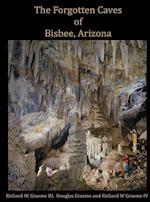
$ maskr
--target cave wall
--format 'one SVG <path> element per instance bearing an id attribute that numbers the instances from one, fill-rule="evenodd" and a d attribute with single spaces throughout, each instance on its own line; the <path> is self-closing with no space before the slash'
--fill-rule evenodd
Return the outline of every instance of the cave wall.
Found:
<path id="1" fill-rule="evenodd" d="M 36 161 L 34 152 L 32 152 L 27 154 L 26 151 L 26 147 L 24 139 L 20 136 L 21 130 L 20 121 L 14 114 L 10 114 L 9 118 L 8 129 L 8 190 L 15 190 L 13 191 L 24 190 L 28 191 L 30 190 L 34 190 L 36 185 L 36 174 L 35 169 Z"/>
<path id="2" fill-rule="evenodd" d="M 75 40 L 75 41 L 66 40 L 54 41 L 56 40 L 44 41 L 27 40 L 25 41 L 8 41 L 8 69 L 9 87 L 8 102 L 9 112 L 13 112 L 21 116 L 33 112 L 46 111 L 48 108 L 56 113 L 58 118 L 64 118 L 67 122 L 75 111 L 79 111 L 80 116 L 88 114 L 94 102 L 97 102 L 103 106 L 106 117 L 117 121 L 116 109 L 118 104 L 117 97 L 118 94 L 125 85 L 135 82 L 138 77 L 143 77 L 146 71 L 146 41 L 136 41 L 132 40 L 128 41 L 123 40 L 119 41 L 110 40 L 84 41 Z"/>

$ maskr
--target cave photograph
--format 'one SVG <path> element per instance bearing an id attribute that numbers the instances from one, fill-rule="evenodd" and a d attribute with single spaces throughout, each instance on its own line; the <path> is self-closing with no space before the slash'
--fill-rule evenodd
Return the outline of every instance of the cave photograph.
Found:
<path id="1" fill-rule="evenodd" d="M 147 190 L 147 111 L 146 107 L 147 99 L 147 41 L 143 40 L 9 40 L 8 43 L 8 191 L 124 191 L 143 191 Z"/>

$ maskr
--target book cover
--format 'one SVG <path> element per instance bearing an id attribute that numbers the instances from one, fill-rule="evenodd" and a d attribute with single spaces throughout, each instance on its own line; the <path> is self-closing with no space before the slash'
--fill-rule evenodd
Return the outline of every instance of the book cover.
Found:
<path id="1" fill-rule="evenodd" d="M 1 100 L 4 105 L 1 109 L 2 121 L 1 150 L 1 182 L 2 186 L 1 195 L 7 199 L 17 198 L 68 199 L 95 198 L 102 199 L 123 198 L 127 199 L 134 198 L 148 199 L 148 154 L 147 135 L 148 129 L 147 125 L 148 73 L 149 35 L 148 26 L 144 24 L 148 19 L 146 5 L 137 3 L 133 4 L 126 0 L 122 1 L 116 0 L 112 1 L 70 0 L 54 1 L 42 0 L 44 1 L 17 1 L 9 2 L 6 12 L 9 16 L 2 31 L 1 43 L 2 73 L 1 86 L 5 92 Z"/>

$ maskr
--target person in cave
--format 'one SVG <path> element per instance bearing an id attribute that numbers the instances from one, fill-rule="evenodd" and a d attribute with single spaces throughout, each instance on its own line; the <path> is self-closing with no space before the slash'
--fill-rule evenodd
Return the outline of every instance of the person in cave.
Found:
<path id="1" fill-rule="evenodd" d="M 53 172 L 52 167 L 51 169 L 48 165 L 46 168 L 46 173 L 48 177 L 51 177 L 52 175 L 52 170 Z"/>
<path id="2" fill-rule="evenodd" d="M 130 135 L 128 135 L 128 138 L 130 142 L 130 146 L 132 147 L 133 153 L 137 153 L 137 144 L 138 146 L 137 139 L 138 139 L 136 130 L 134 129 L 129 131 L 130 133 Z"/>
<path id="3" fill-rule="evenodd" d="M 129 157 L 127 153 L 126 153 L 123 158 L 123 166 L 125 174 L 124 176 L 125 180 L 129 174 Z"/>

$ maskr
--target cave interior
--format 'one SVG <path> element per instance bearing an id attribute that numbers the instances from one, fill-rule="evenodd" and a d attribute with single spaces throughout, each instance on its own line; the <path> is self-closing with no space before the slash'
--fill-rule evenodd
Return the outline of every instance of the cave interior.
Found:
<path id="1" fill-rule="evenodd" d="M 8 43 L 8 116 L 9 120 L 8 125 L 8 190 L 36 190 L 40 191 L 63 190 L 144 190 L 147 188 L 147 122 L 146 109 L 147 83 L 146 79 L 147 63 L 147 42 L 140 40 L 32 40 L 10 40 Z"/>

